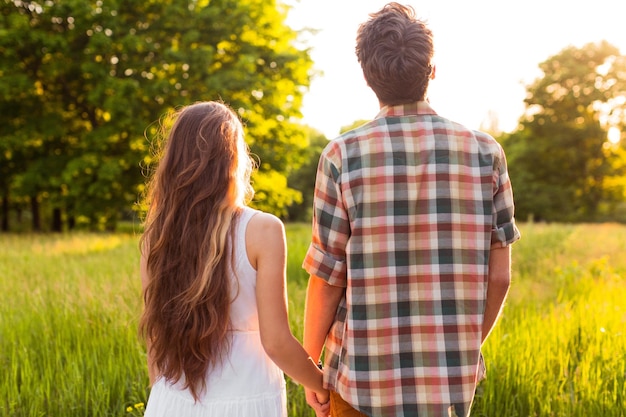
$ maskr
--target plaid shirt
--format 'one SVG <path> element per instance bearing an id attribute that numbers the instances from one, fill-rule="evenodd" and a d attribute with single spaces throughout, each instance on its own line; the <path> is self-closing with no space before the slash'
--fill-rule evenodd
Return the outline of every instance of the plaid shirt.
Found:
<path id="1" fill-rule="evenodd" d="M 373 416 L 430 416 L 467 415 L 474 395 L 478 374 L 483 315 L 486 297 L 489 255 L 492 245 L 507 246 L 520 238 L 513 216 L 513 198 L 503 149 L 490 135 L 469 130 L 437 115 L 425 101 L 411 104 L 383 108 L 374 120 L 331 141 L 320 157 L 316 182 L 312 241 L 303 264 L 306 271 L 346 290 L 326 341 L 325 383 L 361 412 Z"/>

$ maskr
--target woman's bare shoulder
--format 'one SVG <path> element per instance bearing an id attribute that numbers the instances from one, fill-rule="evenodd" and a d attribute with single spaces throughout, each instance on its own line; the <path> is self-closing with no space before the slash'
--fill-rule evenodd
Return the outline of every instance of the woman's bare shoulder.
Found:
<path id="1" fill-rule="evenodd" d="M 285 246 L 285 237 L 284 226 L 281 220 L 277 217 L 269 213 L 259 211 L 249 221 L 246 231 L 246 246 L 250 262 L 256 268 L 258 257 L 269 252 L 273 252 Z"/>
<path id="2" fill-rule="evenodd" d="M 272 214 L 266 212 L 258 211 L 250 220 L 248 224 L 247 234 L 254 235 L 261 234 L 261 238 L 263 233 L 274 233 L 278 232 L 280 233 L 284 230 L 284 226 L 282 222 L 279 218 Z"/>

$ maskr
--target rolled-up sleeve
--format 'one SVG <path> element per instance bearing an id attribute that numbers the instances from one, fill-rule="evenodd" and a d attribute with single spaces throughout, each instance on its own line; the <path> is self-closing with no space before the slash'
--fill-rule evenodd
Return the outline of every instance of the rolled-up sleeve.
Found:
<path id="1" fill-rule="evenodd" d="M 346 247 L 350 235 L 350 231 L 348 215 L 343 203 L 341 188 L 341 160 L 339 147 L 332 143 L 327 146 L 321 156 L 318 166 L 314 196 L 313 211 L 312 240 L 303 263 L 303 268 L 310 274 L 323 279 L 330 285 L 342 287 L 346 287 L 347 283 Z"/>
<path id="2" fill-rule="evenodd" d="M 493 182 L 494 187 L 492 219 L 493 218 L 491 241 L 491 247 L 505 247 L 520 239 L 521 235 L 515 222 L 514 213 L 514 205 L 513 192 L 507 166 L 506 157 L 503 149 L 499 146 L 499 154 L 496 158 L 496 163 L 494 167 Z"/>

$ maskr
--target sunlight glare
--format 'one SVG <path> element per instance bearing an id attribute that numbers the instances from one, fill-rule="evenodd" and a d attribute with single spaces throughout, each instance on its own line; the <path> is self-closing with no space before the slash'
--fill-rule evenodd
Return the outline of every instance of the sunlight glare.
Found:
<path id="1" fill-rule="evenodd" d="M 608 131 L 608 136 L 607 134 L 608 139 L 612 144 L 616 144 L 620 142 L 621 136 L 621 132 L 619 128 L 615 127 L 611 127 Z"/>

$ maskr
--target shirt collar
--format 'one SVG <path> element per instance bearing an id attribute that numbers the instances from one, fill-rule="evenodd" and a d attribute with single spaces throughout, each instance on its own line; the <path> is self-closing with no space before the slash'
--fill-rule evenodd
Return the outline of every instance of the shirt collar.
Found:
<path id="1" fill-rule="evenodd" d="M 384 106 L 379 112 L 376 117 L 376 119 L 380 118 L 391 117 L 395 117 L 411 115 L 435 115 L 437 114 L 432 108 L 428 102 L 424 101 L 416 102 L 391 106 Z"/>

